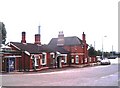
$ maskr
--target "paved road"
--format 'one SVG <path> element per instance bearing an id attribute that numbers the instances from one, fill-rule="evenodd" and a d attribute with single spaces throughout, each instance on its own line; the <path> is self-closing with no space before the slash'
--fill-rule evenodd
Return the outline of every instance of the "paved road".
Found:
<path id="1" fill-rule="evenodd" d="M 3 86 L 118 86 L 118 82 L 120 82 L 120 80 L 118 76 L 119 73 L 120 75 L 120 72 L 118 70 L 118 66 L 117 64 L 114 64 L 110 65 L 98 66 L 92 67 L 78 68 L 66 70 L 57 72 L 43 73 L 27 74 L 18 74 L 8 75 L 10 74 L 3 75 Z"/>

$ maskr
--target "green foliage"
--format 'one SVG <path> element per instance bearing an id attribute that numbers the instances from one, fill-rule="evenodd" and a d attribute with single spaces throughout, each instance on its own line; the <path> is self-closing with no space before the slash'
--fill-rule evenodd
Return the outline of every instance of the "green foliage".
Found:
<path id="1" fill-rule="evenodd" d="M 95 52 L 97 52 L 97 56 L 102 56 L 102 52 L 99 50 L 97 51 Z"/>
<path id="2" fill-rule="evenodd" d="M 91 56 L 96 56 L 97 55 L 97 51 L 92 47 L 90 47 L 88 51 L 88 55 Z"/>
<path id="3" fill-rule="evenodd" d="M 0 22 L 0 29 L 2 33 L 2 44 L 5 44 L 6 38 L 6 34 L 7 34 L 5 26 L 3 22 Z"/>

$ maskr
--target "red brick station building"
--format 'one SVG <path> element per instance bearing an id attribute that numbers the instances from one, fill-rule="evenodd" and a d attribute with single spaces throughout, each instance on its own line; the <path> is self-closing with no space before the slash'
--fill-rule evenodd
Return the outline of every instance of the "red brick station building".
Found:
<path id="1" fill-rule="evenodd" d="M 86 42 L 86 36 L 83 31 L 82 38 L 82 40 L 79 38 L 75 36 L 68 37 L 64 37 L 64 36 L 63 32 L 59 32 L 58 37 L 59 38 L 52 38 L 49 43 L 50 44 L 44 45 L 42 45 L 41 42 L 41 37 L 40 33 L 36 34 L 35 35 L 35 42 L 33 43 L 27 43 L 26 40 L 26 32 L 22 32 L 22 37 L 21 42 L 9 42 L 7 45 L 7 47 L 2 47 L 3 56 L 2 57 L 2 71 L 5 72 L 22 71 L 35 71 L 50 68 L 62 68 L 68 66 L 72 66 L 72 65 L 76 66 L 81 65 L 93 63 L 96 63 L 96 57 L 89 57 L 88 54 L 88 45 Z"/>

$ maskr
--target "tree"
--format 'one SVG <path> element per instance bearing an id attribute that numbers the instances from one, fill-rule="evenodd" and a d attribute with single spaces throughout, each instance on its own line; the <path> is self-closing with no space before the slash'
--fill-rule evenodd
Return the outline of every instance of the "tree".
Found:
<path id="1" fill-rule="evenodd" d="M 98 50 L 97 52 L 97 56 L 102 56 L 102 51 Z"/>
<path id="2" fill-rule="evenodd" d="M 6 34 L 7 34 L 5 26 L 3 22 L 0 22 L 0 36 L 1 34 L 0 39 L 1 37 L 0 42 L 3 44 L 5 44 L 6 40 Z"/>
<path id="3" fill-rule="evenodd" d="M 96 56 L 97 54 L 96 50 L 91 46 L 88 50 L 88 55 L 91 56 Z"/>

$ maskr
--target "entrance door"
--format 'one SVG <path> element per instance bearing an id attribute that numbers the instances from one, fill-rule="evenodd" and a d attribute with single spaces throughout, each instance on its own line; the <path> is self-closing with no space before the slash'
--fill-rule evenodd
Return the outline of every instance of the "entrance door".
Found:
<path id="1" fill-rule="evenodd" d="M 61 61 L 61 57 L 59 55 L 57 58 L 57 67 L 60 68 L 62 67 Z"/>
<path id="2" fill-rule="evenodd" d="M 15 58 L 7 58 L 7 72 L 11 72 L 15 70 Z"/>

